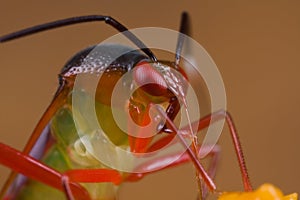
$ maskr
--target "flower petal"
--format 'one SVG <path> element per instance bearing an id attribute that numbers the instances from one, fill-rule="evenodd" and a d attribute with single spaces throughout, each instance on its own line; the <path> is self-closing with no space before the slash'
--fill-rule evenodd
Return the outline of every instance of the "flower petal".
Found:
<path id="1" fill-rule="evenodd" d="M 279 189 L 271 184 L 264 184 L 261 186 L 256 190 L 252 192 L 226 192 L 221 195 L 218 199 L 219 200 L 298 200 L 298 196 L 297 193 L 289 194 L 291 195 L 284 196 L 280 189 Z"/>

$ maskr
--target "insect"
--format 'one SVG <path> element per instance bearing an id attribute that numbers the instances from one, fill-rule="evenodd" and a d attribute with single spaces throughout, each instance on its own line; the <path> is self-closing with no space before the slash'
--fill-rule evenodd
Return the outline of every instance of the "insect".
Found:
<path id="1" fill-rule="evenodd" d="M 215 191 L 216 187 L 213 181 L 216 165 L 213 161 L 207 173 L 200 161 L 199 153 L 201 145 L 196 140 L 191 127 L 196 127 L 196 132 L 207 127 L 214 122 L 225 118 L 229 126 L 240 167 L 245 190 L 252 191 L 241 147 L 231 116 L 224 110 L 218 111 L 196 121 L 190 121 L 186 127 L 177 128 L 175 119 L 185 101 L 186 72 L 180 66 L 181 53 L 185 39 L 182 35 L 188 33 L 188 14 L 183 12 L 175 54 L 175 61 L 158 60 L 152 51 L 133 33 L 113 18 L 107 16 L 93 15 L 64 19 L 36 26 L 0 37 L 0 41 L 4 42 L 35 33 L 63 26 L 92 21 L 104 21 L 127 37 L 139 49 L 134 49 L 118 44 L 113 44 L 88 47 L 72 57 L 62 69 L 59 75 L 59 86 L 52 101 L 37 125 L 23 151 L 21 152 L 0 142 L 0 163 L 12 169 L 13 171 L 2 190 L 2 199 L 46 199 L 115 199 L 115 187 L 124 182 L 137 181 L 146 175 L 168 167 L 173 167 L 191 161 L 195 166 L 199 192 L 199 199 L 204 199 L 209 191 Z M 96 157 L 100 154 L 110 160 L 116 159 L 123 166 L 130 165 L 131 161 L 124 160 L 122 156 L 118 156 L 119 149 L 127 150 L 132 158 L 139 158 L 140 154 L 154 152 L 168 144 L 175 145 L 171 142 L 175 138 L 185 150 L 182 154 L 167 154 L 134 166 L 134 170 L 130 172 L 111 167 Z M 81 100 L 94 99 L 97 118 L 97 122 L 101 124 L 102 129 L 98 130 L 90 129 L 87 125 L 93 121 L 81 110 L 89 106 L 89 101 L 83 101 L 81 108 L 74 108 L 74 92 Z M 88 92 L 75 88 L 79 76 L 89 74 L 100 76 L 94 97 Z M 120 129 L 114 120 L 113 107 L 119 113 L 128 114 L 138 126 L 138 128 L 128 125 L 128 133 L 136 132 L 136 135 L 128 135 L 126 131 Z M 130 91 L 133 84 L 138 87 L 131 94 L 129 99 L 121 104 L 112 105 L 113 91 L 120 80 L 122 87 L 119 93 Z M 152 121 L 150 110 L 154 110 L 154 117 L 158 118 L 156 125 L 143 129 Z M 107 143 L 111 143 L 115 146 L 104 152 L 96 150 Z M 164 163 L 176 156 L 176 161 L 166 166 Z M 120 79 L 129 72 L 129 80 Z M 217 155 L 217 150 L 212 150 L 211 156 Z M 149 137 L 143 135 L 158 131 Z"/>

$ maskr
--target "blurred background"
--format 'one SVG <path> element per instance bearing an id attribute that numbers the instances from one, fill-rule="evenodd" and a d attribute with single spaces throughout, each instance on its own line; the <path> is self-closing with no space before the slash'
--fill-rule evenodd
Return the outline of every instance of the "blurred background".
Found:
<path id="1" fill-rule="evenodd" d="M 170 0 L 135 1 L 109 0 L 85 1 L 11 1 L 2 3 L 0 9 L 0 35 L 53 20 L 74 16 L 96 14 L 111 15 L 129 28 L 148 27 L 161 27 L 178 30 L 181 11 L 187 11 L 191 16 L 192 37 L 208 51 L 222 74 L 227 93 L 228 109 L 233 116 L 241 139 L 252 182 L 255 187 L 269 181 L 281 188 L 285 193 L 300 192 L 300 159 L 299 155 L 300 131 L 299 115 L 300 111 L 300 81 L 299 77 L 300 67 L 299 55 L 300 51 L 300 2 L 296 0 L 237 1 L 233 0 L 221 1 L 186 0 L 180 4 Z M 91 23 L 54 30 L 0 45 L 0 95 L 1 99 L 0 108 L 0 141 L 21 150 L 25 144 L 36 124 L 52 98 L 58 84 L 57 75 L 64 64 L 73 54 L 90 45 L 98 43 L 117 32 L 103 23 Z M 186 165 L 177 168 L 164 171 L 148 176 L 138 183 L 125 184 L 120 191 L 119 199 L 196 199 L 196 189 L 193 165 Z M 240 175 L 227 127 L 219 140 L 222 150 L 222 158 L 218 168 L 216 181 L 219 191 L 243 190 Z M 7 168 L 0 166 L 0 187 L 10 172 Z"/>

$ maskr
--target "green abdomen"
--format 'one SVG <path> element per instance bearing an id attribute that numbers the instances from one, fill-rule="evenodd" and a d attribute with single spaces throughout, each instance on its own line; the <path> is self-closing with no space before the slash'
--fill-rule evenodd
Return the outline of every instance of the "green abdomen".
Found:
<path id="1" fill-rule="evenodd" d="M 61 172 L 72 169 L 101 168 L 105 168 L 105 166 L 86 152 L 80 152 L 80 139 L 77 133 L 69 106 L 60 109 L 53 118 L 51 123 L 52 133 L 55 142 L 47 151 L 41 160 L 45 164 Z M 65 194 L 58 190 L 33 180 L 28 180 L 18 194 L 17 199 L 32 200 L 36 200 L 45 199 L 54 200 L 66 199 Z M 115 191 L 117 187 L 110 183 L 100 183 L 94 184 L 83 184 L 90 194 L 92 199 L 105 200 L 115 199 Z M 105 112 L 105 107 L 99 104 L 97 109 L 101 109 L 102 113 Z M 116 138 L 115 143 L 122 143 L 125 139 Z M 109 114 L 106 112 L 106 121 L 109 120 Z"/>

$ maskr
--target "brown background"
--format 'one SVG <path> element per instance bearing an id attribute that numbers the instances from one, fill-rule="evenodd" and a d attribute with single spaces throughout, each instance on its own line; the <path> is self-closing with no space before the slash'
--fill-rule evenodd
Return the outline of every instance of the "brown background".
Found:
<path id="1" fill-rule="evenodd" d="M 51 1 L 47 2 L 37 1 L 11 1 L 7 3 L 1 2 L 0 13 L 0 35 L 48 21 L 73 16 L 91 14 L 105 14 L 113 16 L 131 28 L 148 26 L 163 27 L 177 30 L 181 11 L 185 10 L 190 13 L 192 20 L 192 37 L 205 47 L 216 63 L 223 77 L 227 93 L 228 107 L 236 122 L 245 152 L 251 178 L 255 187 L 265 182 L 271 182 L 281 187 L 285 193 L 300 192 L 300 159 L 299 155 L 300 123 L 300 93 L 299 65 L 300 43 L 300 2 L 295 0 L 251 1 L 185 1 L 179 4 L 174 1 L 117 1 L 100 0 L 96 1 Z M 117 32 L 111 28 L 100 23 L 93 23 L 56 30 L 0 45 L 0 89 L 1 93 L 0 116 L 0 141 L 21 150 L 39 118 L 51 99 L 57 85 L 56 75 L 67 59 L 73 54 L 88 45 L 97 43 Z M 193 168 L 187 165 L 176 169 L 168 170 L 146 178 L 141 182 L 124 186 L 120 193 L 120 199 L 195 199 L 195 188 Z M 218 172 L 217 183 L 220 190 L 235 190 L 242 189 L 239 173 L 226 127 L 220 139 L 222 150 L 222 159 Z M 1 165 L 0 170 L 0 185 L 4 181 L 9 171 Z"/>

